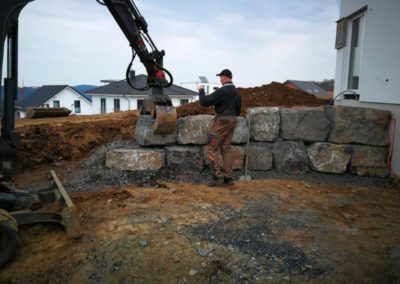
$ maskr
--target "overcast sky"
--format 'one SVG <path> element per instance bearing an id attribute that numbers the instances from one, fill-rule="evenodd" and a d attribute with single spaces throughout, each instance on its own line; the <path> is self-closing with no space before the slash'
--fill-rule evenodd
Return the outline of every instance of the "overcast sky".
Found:
<path id="1" fill-rule="evenodd" d="M 212 82 L 218 82 L 216 74 L 224 68 L 232 69 L 235 84 L 240 87 L 251 87 L 268 84 L 272 81 L 282 82 L 288 79 L 299 80 L 319 80 L 334 78 L 336 54 L 334 47 L 335 33 L 335 22 L 339 16 L 339 0 L 250 0 L 204 0 L 200 1 L 156 0 L 137 0 L 136 5 L 149 24 L 149 32 L 158 49 L 165 49 L 164 65 L 174 75 L 174 83 L 178 85 L 198 81 L 198 76 L 205 76 Z M 37 86 L 52 84 L 67 84 L 71 85 L 84 84 L 101 85 L 100 79 L 124 79 L 126 68 L 131 58 L 131 52 L 128 42 L 105 6 L 100 5 L 94 0 L 37 0 L 25 6 L 20 17 L 20 37 L 19 81 L 22 86 Z M 138 73 L 143 73 L 144 69 L 138 59 L 133 64 Z"/>

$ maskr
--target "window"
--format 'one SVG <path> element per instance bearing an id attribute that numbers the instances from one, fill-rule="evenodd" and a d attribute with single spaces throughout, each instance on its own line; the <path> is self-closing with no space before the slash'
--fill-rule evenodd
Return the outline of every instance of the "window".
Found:
<path id="1" fill-rule="evenodd" d="M 120 110 L 120 99 L 114 99 L 114 112 L 119 112 Z"/>
<path id="2" fill-rule="evenodd" d="M 180 101 L 180 105 L 188 104 L 189 102 L 189 100 L 187 99 L 181 99 Z"/>
<path id="3" fill-rule="evenodd" d="M 364 35 L 365 14 L 361 14 L 363 15 L 359 15 L 351 20 L 350 31 L 350 54 L 349 58 L 348 81 L 348 89 L 355 90 L 359 89 L 359 83 L 361 67 L 361 62 L 363 45 Z"/>
<path id="4" fill-rule="evenodd" d="M 100 109 L 101 113 L 101 114 L 105 114 L 106 112 L 106 100 L 105 98 L 101 98 L 100 100 L 101 110 Z"/>
<path id="5" fill-rule="evenodd" d="M 81 113 L 81 107 L 80 102 L 79 100 L 75 100 L 74 103 L 74 112 L 77 113 Z"/>
<path id="6" fill-rule="evenodd" d="M 59 108 L 60 106 L 60 101 L 58 100 L 54 100 L 53 103 L 53 107 L 55 108 Z"/>
<path id="7" fill-rule="evenodd" d="M 144 100 L 138 99 L 137 102 L 137 108 L 139 111 L 142 107 L 143 109 L 144 104 Z"/>

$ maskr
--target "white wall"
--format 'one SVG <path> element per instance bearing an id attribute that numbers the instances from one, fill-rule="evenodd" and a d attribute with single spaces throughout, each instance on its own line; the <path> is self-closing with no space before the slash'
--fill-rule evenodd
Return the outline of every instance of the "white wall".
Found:
<path id="1" fill-rule="evenodd" d="M 120 111 L 124 111 L 133 110 L 137 109 L 137 100 L 141 98 L 134 98 L 126 96 L 118 95 L 92 95 L 92 99 L 93 111 L 94 114 L 100 114 L 101 112 L 101 99 L 105 98 L 106 102 L 106 113 L 110 113 L 115 112 L 114 105 L 114 99 L 119 99 L 120 103 Z"/>
<path id="2" fill-rule="evenodd" d="M 367 102 L 388 103 L 400 104 L 400 59 L 400 38 L 398 30 L 400 26 L 400 0 L 341 0 L 340 18 L 348 16 L 354 12 L 367 5 L 364 42 L 361 61 L 361 70 L 359 86 L 360 101 Z M 350 34 L 348 34 L 346 47 L 338 50 L 337 55 L 334 96 L 347 89 L 347 81 L 350 39 Z"/>
<path id="3" fill-rule="evenodd" d="M 74 101 L 79 99 L 80 103 L 81 111 L 80 113 L 75 113 L 78 115 L 86 115 L 93 114 L 92 109 L 92 103 L 81 95 L 72 89 L 68 87 L 67 87 L 56 95 L 44 103 L 49 105 L 49 107 L 53 107 L 53 102 L 55 101 L 59 101 L 60 103 L 60 107 L 64 107 L 69 109 L 73 112 L 70 114 L 75 114 L 74 105 Z"/>
<path id="4" fill-rule="evenodd" d="M 144 100 L 145 96 L 141 97 L 139 96 L 131 97 L 133 96 L 110 95 L 92 95 L 93 114 L 101 114 L 101 100 L 103 97 L 106 101 L 106 113 L 110 113 L 114 112 L 114 99 L 120 99 L 120 111 L 136 110 L 137 106 L 138 100 Z M 181 99 L 188 99 L 190 103 L 195 100 L 195 98 L 186 96 L 176 96 L 172 97 L 170 96 L 173 106 L 177 107 L 180 105 Z"/>
<path id="5" fill-rule="evenodd" d="M 400 59 L 400 36 L 398 29 L 400 26 L 400 0 L 341 0 L 340 18 L 348 16 L 367 5 L 364 40 L 361 62 L 361 69 L 358 93 L 360 97 L 359 101 L 355 100 L 345 100 L 340 95 L 335 102 L 336 105 L 341 105 L 357 107 L 373 108 L 391 111 L 393 119 L 394 128 L 394 137 L 391 143 L 393 148 L 391 168 L 396 175 L 400 175 Z M 337 51 L 337 59 L 334 96 L 336 96 L 347 89 L 347 84 L 350 37 L 348 33 L 347 38 L 347 43 L 345 47 Z"/>

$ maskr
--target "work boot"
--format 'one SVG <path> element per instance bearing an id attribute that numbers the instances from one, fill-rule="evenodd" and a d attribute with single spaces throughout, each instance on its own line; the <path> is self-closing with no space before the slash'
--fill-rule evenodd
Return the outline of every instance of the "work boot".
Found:
<path id="1" fill-rule="evenodd" d="M 212 178 L 208 181 L 207 185 L 212 187 L 214 186 L 221 185 L 223 181 L 222 182 L 222 178 L 217 178 L 219 177 L 212 176 Z"/>
<path id="2" fill-rule="evenodd" d="M 224 177 L 224 183 L 227 185 L 233 185 L 234 183 L 232 177 Z"/>

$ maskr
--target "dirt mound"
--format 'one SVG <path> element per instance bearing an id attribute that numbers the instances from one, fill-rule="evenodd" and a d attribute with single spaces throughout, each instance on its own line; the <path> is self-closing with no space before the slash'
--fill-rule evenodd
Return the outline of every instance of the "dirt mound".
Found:
<path id="1" fill-rule="evenodd" d="M 129 111 L 104 115 L 82 116 L 77 116 L 61 118 L 25 119 L 19 119 L 16 123 L 16 129 L 21 135 L 21 144 L 17 151 L 17 162 L 16 167 L 20 171 L 40 165 L 46 164 L 53 165 L 65 160 L 78 160 L 88 155 L 91 151 L 104 144 L 115 140 L 134 139 L 134 134 L 137 116 L 137 112 Z"/>
<path id="2" fill-rule="evenodd" d="M 248 108 L 258 107 L 275 106 L 291 107 L 298 106 L 320 106 L 326 104 L 326 101 L 317 99 L 317 98 L 302 91 L 289 88 L 280 83 L 272 82 L 270 84 L 252 88 L 238 88 L 242 98 L 242 103 L 241 116 L 245 115 Z M 182 117 L 201 114 L 214 114 L 213 107 L 202 107 L 198 101 L 181 106 L 177 108 L 178 117 Z"/>

